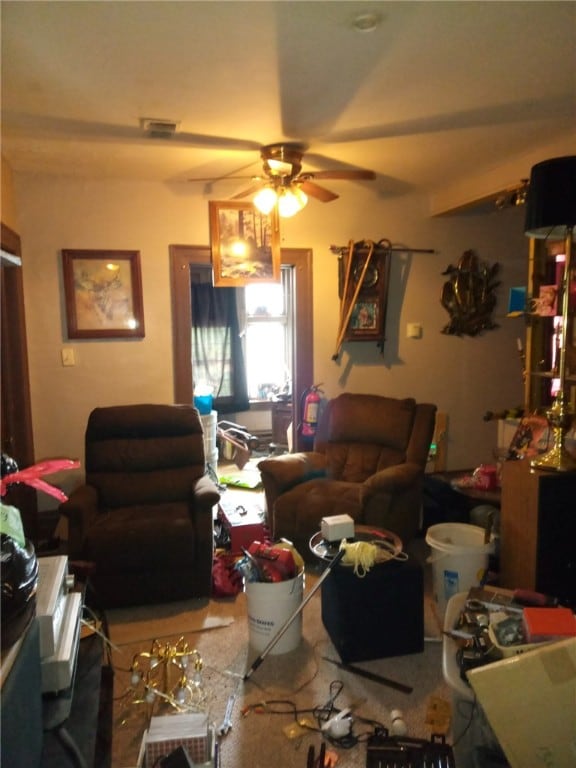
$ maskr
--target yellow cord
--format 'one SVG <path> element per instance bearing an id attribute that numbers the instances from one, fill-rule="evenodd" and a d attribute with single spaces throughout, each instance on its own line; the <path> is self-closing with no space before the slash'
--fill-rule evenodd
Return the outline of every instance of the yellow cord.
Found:
<path id="1" fill-rule="evenodd" d="M 390 543 L 378 540 L 374 541 L 359 541 L 348 543 L 345 538 L 341 543 L 340 548 L 346 551 L 341 561 L 341 565 L 353 567 L 355 576 L 363 579 L 374 565 L 393 559 L 406 560 L 408 556 L 403 552 L 398 553 Z"/>

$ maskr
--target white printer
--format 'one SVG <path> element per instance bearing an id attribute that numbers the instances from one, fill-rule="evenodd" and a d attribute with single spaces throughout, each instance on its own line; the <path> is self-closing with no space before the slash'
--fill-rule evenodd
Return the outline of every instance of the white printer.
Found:
<path id="1" fill-rule="evenodd" d="M 82 594 L 71 590 L 74 584 L 74 578 L 68 573 L 68 558 L 64 556 L 39 557 L 39 578 L 37 595 L 36 614 L 39 627 L 42 680 L 42 691 L 46 693 L 64 690 L 72 685 L 79 644 L 82 607 Z"/>

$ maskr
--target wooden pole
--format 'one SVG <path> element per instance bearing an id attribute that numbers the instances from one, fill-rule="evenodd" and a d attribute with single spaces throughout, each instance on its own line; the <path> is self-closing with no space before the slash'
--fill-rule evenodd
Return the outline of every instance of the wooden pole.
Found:
<path id="1" fill-rule="evenodd" d="M 336 346 L 336 350 L 331 360 L 337 360 L 342 342 L 346 333 L 347 327 L 360 291 L 371 259 L 374 251 L 374 243 L 370 241 L 369 246 L 369 250 L 359 278 L 356 284 L 353 295 L 347 309 L 343 323 L 341 323 Z M 352 262 L 352 256 L 349 261 Z"/>

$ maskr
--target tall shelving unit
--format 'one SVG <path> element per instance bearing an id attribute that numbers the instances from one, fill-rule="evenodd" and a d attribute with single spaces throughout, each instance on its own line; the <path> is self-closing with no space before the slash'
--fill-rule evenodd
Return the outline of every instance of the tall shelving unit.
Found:
<path id="1" fill-rule="evenodd" d="M 576 566 L 574 501 L 576 497 L 576 471 L 559 472 L 532 468 L 528 459 L 507 462 L 503 464 L 500 524 L 500 585 L 509 588 L 524 588 L 552 594 L 576 610 Z M 562 330 L 563 284 L 565 242 L 530 239 L 526 305 L 525 384 L 525 406 L 527 411 L 544 415 L 553 403 L 559 383 L 558 370 L 561 338 L 559 333 L 566 332 L 566 360 L 564 391 L 574 409 L 576 396 L 576 270 L 572 270 L 569 282 L 569 305 L 567 328 Z M 536 301 L 543 295 L 542 286 L 557 286 L 556 309 L 548 313 L 543 304 L 539 309 Z"/>
<path id="2" fill-rule="evenodd" d="M 528 411 L 543 413 L 552 403 L 558 382 L 557 375 L 560 335 L 563 331 L 561 322 L 563 258 L 565 247 L 564 241 L 550 241 L 530 239 L 527 289 L 525 363 L 525 406 Z M 575 322 L 576 288 L 576 276 L 573 271 L 570 282 L 569 313 L 568 326 L 566 330 L 566 391 L 573 406 L 576 406 L 576 326 Z M 546 311 L 542 305 L 540 313 L 536 312 L 541 293 L 546 293 L 546 286 L 557 286 L 556 311 L 550 314 L 542 314 Z"/>

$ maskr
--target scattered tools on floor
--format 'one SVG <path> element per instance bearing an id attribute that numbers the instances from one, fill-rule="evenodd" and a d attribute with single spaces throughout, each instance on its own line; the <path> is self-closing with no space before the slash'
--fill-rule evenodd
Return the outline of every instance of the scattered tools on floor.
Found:
<path id="1" fill-rule="evenodd" d="M 232 715 L 236 697 L 235 692 L 229 696 L 223 720 L 217 731 L 218 736 L 222 737 L 228 734 L 232 727 Z"/>
<path id="2" fill-rule="evenodd" d="M 316 759 L 316 754 L 314 745 L 310 745 L 307 754 L 306 768 L 334 768 L 334 767 L 338 761 L 338 755 L 334 752 L 330 750 L 327 751 L 325 742 L 322 742 L 320 748 L 318 757 Z"/>

